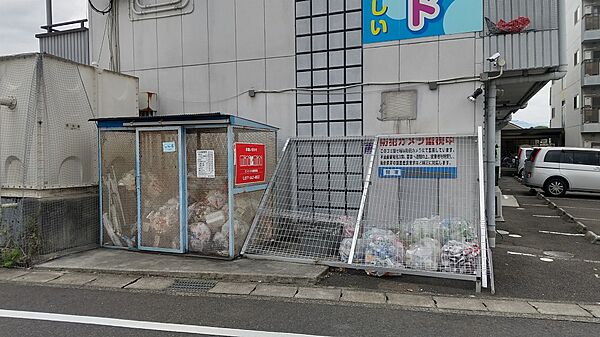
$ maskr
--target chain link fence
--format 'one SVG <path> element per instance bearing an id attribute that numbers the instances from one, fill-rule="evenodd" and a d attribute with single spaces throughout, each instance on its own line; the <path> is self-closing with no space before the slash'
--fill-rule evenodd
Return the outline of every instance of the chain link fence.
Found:
<path id="1" fill-rule="evenodd" d="M 485 233 L 481 231 L 480 187 L 481 143 L 477 136 L 458 136 L 395 135 L 357 138 L 292 139 L 288 142 L 273 179 L 260 205 L 243 253 L 249 257 L 306 262 L 361 269 L 378 274 L 411 274 L 478 281 L 481 277 L 486 257 L 481 248 L 487 249 Z"/>
<path id="2" fill-rule="evenodd" d="M 1 198 L 0 245 L 5 253 L 13 256 L 7 264 L 26 263 L 32 258 L 98 242 L 98 196 L 96 166 L 96 127 L 87 121 L 93 117 L 93 111 L 77 64 L 40 54 L 27 54 L 0 58 L 0 97 L 13 96 L 18 102 L 14 109 L 0 105 L 0 194 Z"/>

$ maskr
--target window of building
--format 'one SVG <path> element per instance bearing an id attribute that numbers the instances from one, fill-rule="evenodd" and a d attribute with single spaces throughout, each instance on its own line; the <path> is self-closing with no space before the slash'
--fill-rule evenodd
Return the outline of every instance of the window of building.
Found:
<path id="1" fill-rule="evenodd" d="M 551 111 L 551 118 L 554 119 L 555 117 L 555 108 L 552 108 Z"/>
<path id="2" fill-rule="evenodd" d="M 580 105 L 580 96 L 578 93 L 573 99 L 573 105 L 574 109 L 579 109 Z"/>
<path id="3" fill-rule="evenodd" d="M 579 22 L 580 14 L 580 7 L 579 7 L 575 10 L 574 15 L 574 25 L 575 25 Z"/>
<path id="4" fill-rule="evenodd" d="M 580 57 L 579 55 L 580 53 L 578 49 L 574 54 L 574 66 L 578 65 L 579 63 Z"/>

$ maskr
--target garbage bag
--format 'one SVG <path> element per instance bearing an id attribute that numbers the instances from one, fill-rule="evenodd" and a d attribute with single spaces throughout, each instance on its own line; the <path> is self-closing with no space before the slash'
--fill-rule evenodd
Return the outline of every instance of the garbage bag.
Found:
<path id="1" fill-rule="evenodd" d="M 480 249 L 478 244 L 476 244 L 452 240 L 442 247 L 440 271 L 464 274 L 475 274 L 478 264 L 478 258 L 480 254 Z"/>
<path id="2" fill-rule="evenodd" d="M 365 232 L 364 238 L 366 246 L 365 253 L 365 264 L 384 267 L 399 267 L 403 266 L 404 260 L 404 246 L 402 242 L 394 232 L 377 228 L 373 228 Z"/>
<path id="3" fill-rule="evenodd" d="M 209 248 L 210 243 L 212 234 L 208 226 L 204 223 L 196 223 L 190 226 L 189 231 L 189 245 L 191 250 L 198 252 L 203 252 Z"/>
<path id="4" fill-rule="evenodd" d="M 339 254 L 341 262 L 348 262 L 351 248 L 353 239 L 351 238 L 346 238 L 342 240 L 339 249 Z M 366 248 L 365 241 L 364 239 L 358 239 L 356 244 L 355 251 L 354 262 L 359 263 L 363 262 L 365 257 L 364 253 Z"/>
<path id="5" fill-rule="evenodd" d="M 418 242 L 409 246 L 408 250 L 406 250 L 405 258 L 407 267 L 415 269 L 424 270 L 436 271 L 438 270 L 440 255 L 440 245 L 439 241 L 431 238 L 424 238 Z"/>

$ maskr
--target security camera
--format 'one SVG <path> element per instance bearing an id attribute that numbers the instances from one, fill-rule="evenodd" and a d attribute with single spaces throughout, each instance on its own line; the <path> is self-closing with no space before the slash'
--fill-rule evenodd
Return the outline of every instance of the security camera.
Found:
<path id="1" fill-rule="evenodd" d="M 497 62 L 498 60 L 501 56 L 502 55 L 498 52 L 496 53 L 491 56 L 487 58 L 487 61 L 492 62 Z"/>

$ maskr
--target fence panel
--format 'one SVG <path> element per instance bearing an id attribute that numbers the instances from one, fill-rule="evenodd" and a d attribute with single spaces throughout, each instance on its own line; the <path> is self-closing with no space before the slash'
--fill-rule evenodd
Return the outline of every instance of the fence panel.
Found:
<path id="1" fill-rule="evenodd" d="M 487 247 L 481 230 L 480 189 L 481 174 L 480 141 L 477 136 L 403 135 L 357 138 L 307 139 L 293 139 L 289 141 L 269 187 L 260 205 L 243 253 L 251 257 L 321 263 L 332 266 L 341 266 L 365 270 L 379 274 L 410 274 L 479 281 L 486 256 L 480 247 Z"/>

